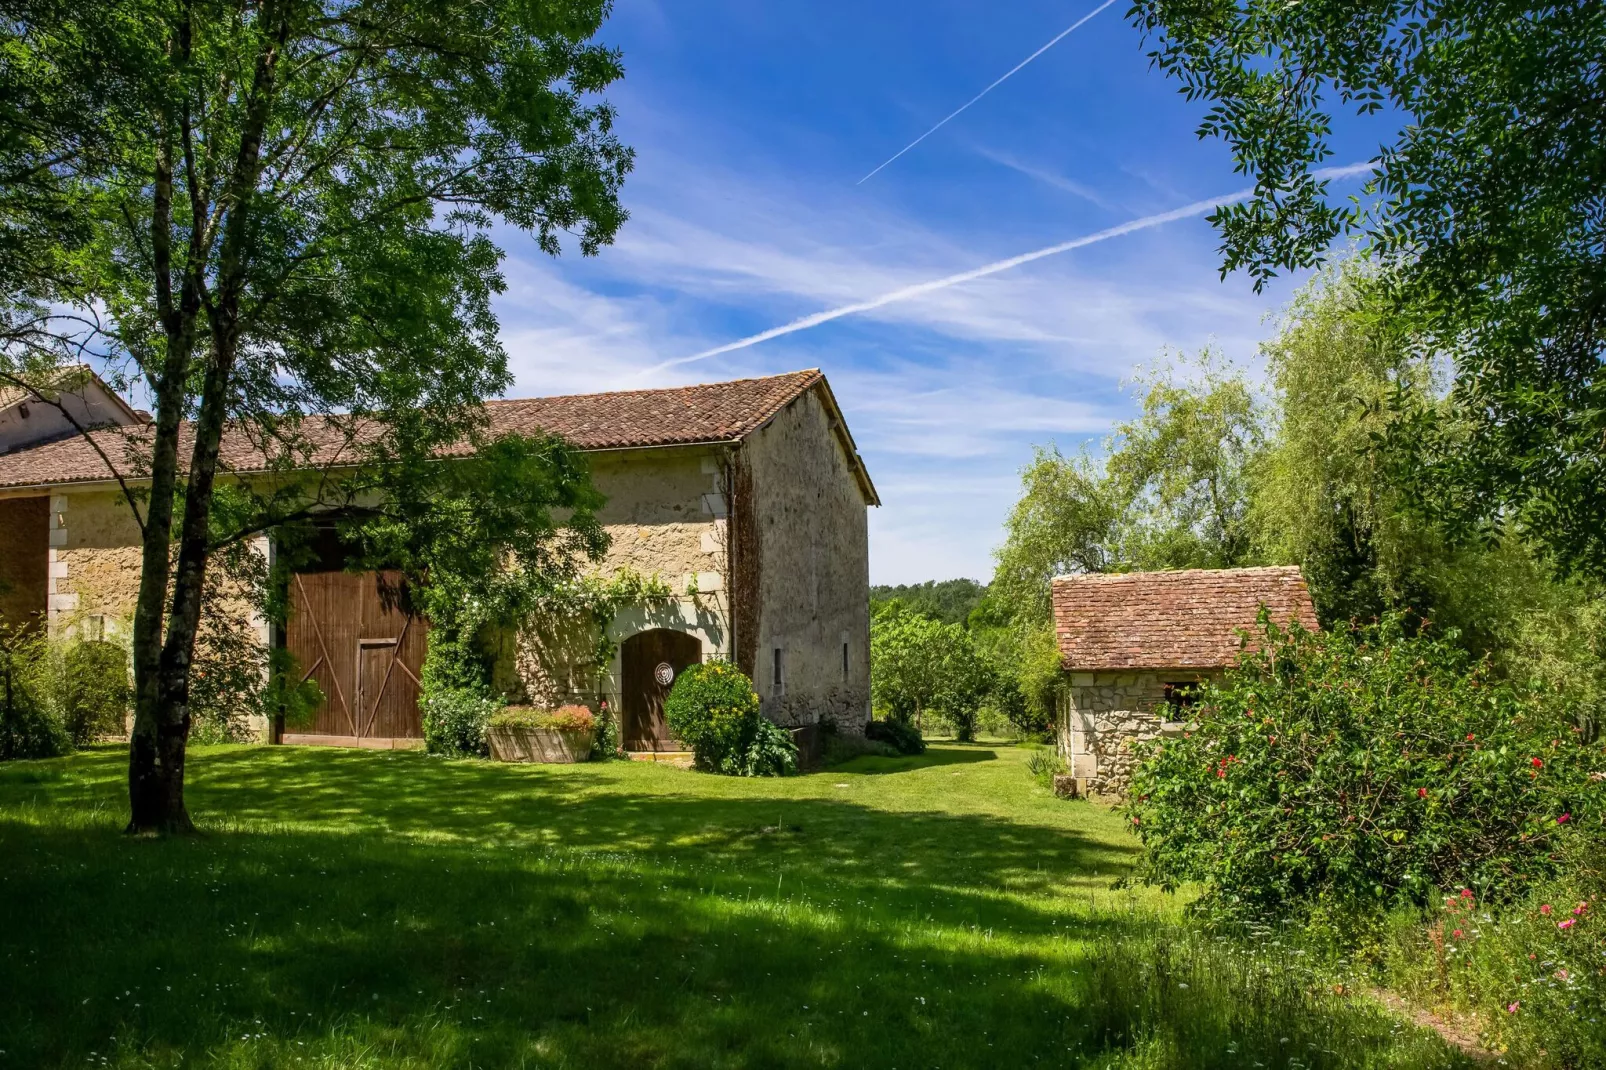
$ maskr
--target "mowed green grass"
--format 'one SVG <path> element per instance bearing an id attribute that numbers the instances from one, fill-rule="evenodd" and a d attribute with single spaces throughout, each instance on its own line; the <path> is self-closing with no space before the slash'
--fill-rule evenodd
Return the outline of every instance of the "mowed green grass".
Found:
<path id="1" fill-rule="evenodd" d="M 592 1067 L 1459 1066 L 1438 1039 L 1403 1026 L 1369 1004 L 1325 995 L 1190 939 L 1172 944 L 1179 905 L 1157 892 L 1111 889 L 1133 864 L 1137 845 L 1108 808 L 1056 799 L 1029 777 L 1021 749 L 937 744 L 923 758 L 865 758 L 825 772 L 778 780 L 739 780 L 638 763 L 522 767 L 436 760 L 417 753 L 247 747 L 196 748 L 189 769 L 189 806 L 205 834 L 188 840 L 144 840 L 122 836 L 124 754 L 109 748 L 54 761 L 0 765 L 0 1067 L 69 1066 Z"/>

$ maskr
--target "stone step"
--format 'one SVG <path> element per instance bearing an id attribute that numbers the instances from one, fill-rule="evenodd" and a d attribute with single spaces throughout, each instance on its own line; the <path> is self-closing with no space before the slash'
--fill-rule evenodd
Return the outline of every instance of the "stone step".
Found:
<path id="1" fill-rule="evenodd" d="M 690 763 L 695 759 L 692 751 L 632 751 L 627 753 L 630 759 L 634 761 L 684 763 Z"/>

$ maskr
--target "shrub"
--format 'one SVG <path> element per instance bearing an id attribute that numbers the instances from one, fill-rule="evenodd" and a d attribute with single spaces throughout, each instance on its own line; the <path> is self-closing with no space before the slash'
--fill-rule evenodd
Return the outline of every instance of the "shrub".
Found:
<path id="1" fill-rule="evenodd" d="M 487 723 L 489 727 L 511 727 L 565 731 L 591 732 L 596 729 L 597 721 L 589 708 L 581 705 L 567 705 L 554 710 L 543 710 L 524 707 L 501 709 L 490 716 Z"/>
<path id="2" fill-rule="evenodd" d="M 620 723 L 618 715 L 610 709 L 608 703 L 604 700 L 597 716 L 597 730 L 591 756 L 592 761 L 606 761 L 625 756 L 622 744 Z"/>
<path id="3" fill-rule="evenodd" d="M 1054 776 L 1070 771 L 1065 761 L 1056 751 L 1045 747 L 1033 746 L 1026 762 L 1028 771 L 1039 784 L 1052 788 Z"/>
<path id="4" fill-rule="evenodd" d="M 119 645 L 103 641 L 84 641 L 68 645 L 61 653 L 58 683 L 62 723 L 76 746 L 84 746 L 104 736 L 121 734 L 124 730 L 131 690 L 128 675 L 128 655 Z"/>
<path id="5" fill-rule="evenodd" d="M 0 626 L 0 760 L 54 757 L 72 751 L 72 739 L 46 695 L 46 663 L 49 653 L 44 639 L 38 635 L 25 634 Z"/>
<path id="6" fill-rule="evenodd" d="M 1587 761 L 1600 758 L 1556 711 L 1489 678 L 1449 641 L 1407 636 L 1398 617 L 1370 627 L 1324 633 L 1280 630 L 1263 616 L 1261 650 L 1245 654 L 1219 684 L 1206 687 L 1184 737 L 1150 745 L 1132 783 L 1127 812 L 1147 848 L 1141 872 L 1150 883 L 1204 882 L 1203 910 L 1232 915 L 1294 914 L 1306 909 L 1361 922 L 1395 906 L 1425 906 L 1442 889 L 1471 888 L 1482 899 L 1507 899 L 1555 873 L 1589 836 L 1599 836 L 1606 786 L 1589 780 Z"/>
<path id="7" fill-rule="evenodd" d="M 753 692 L 750 680 L 730 663 L 715 661 L 687 668 L 676 680 L 665 703 L 665 715 L 673 736 L 692 748 L 698 767 L 707 771 L 746 776 L 775 775 L 796 771 L 797 753 L 789 734 L 761 716 L 759 697 Z"/>
<path id="8" fill-rule="evenodd" d="M 451 757 L 485 757 L 488 753 L 486 729 L 490 719 L 502 709 L 503 701 L 466 688 L 462 689 L 441 689 L 426 695 L 422 704 L 422 728 L 429 753 Z"/>
<path id="9" fill-rule="evenodd" d="M 798 751 L 790 733 L 767 719 L 760 717 L 752 740 L 744 752 L 736 770 L 740 776 L 781 776 L 795 774 L 798 770 Z"/>
<path id="10" fill-rule="evenodd" d="M 926 746 L 919 729 L 912 723 L 897 719 L 873 720 L 867 723 L 865 733 L 866 739 L 890 744 L 899 754 L 914 755 L 924 753 Z"/>

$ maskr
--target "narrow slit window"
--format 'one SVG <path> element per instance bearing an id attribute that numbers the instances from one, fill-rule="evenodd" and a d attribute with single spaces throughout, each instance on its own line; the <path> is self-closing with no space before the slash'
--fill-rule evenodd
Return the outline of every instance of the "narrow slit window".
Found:
<path id="1" fill-rule="evenodd" d="M 782 648 L 776 646 L 773 650 L 773 670 L 772 674 L 773 686 L 773 695 L 778 696 L 785 695 L 785 684 L 783 654 Z"/>
<path id="2" fill-rule="evenodd" d="M 849 675 L 849 646 L 847 642 L 842 643 L 842 659 L 841 666 L 843 683 L 847 682 Z"/>

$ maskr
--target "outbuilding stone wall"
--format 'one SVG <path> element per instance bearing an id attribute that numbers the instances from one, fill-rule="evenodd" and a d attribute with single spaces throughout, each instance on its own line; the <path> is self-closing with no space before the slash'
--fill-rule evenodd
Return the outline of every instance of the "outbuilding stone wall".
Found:
<path id="1" fill-rule="evenodd" d="M 1198 673 L 1133 672 L 1071 673 L 1060 709 L 1059 749 L 1070 765 L 1072 776 L 1085 780 L 1089 791 L 1104 794 L 1124 794 L 1136 765 L 1138 744 L 1180 731 L 1180 723 L 1169 720 L 1173 713 L 1167 702 L 1167 684 L 1192 683 L 1202 678 Z"/>

